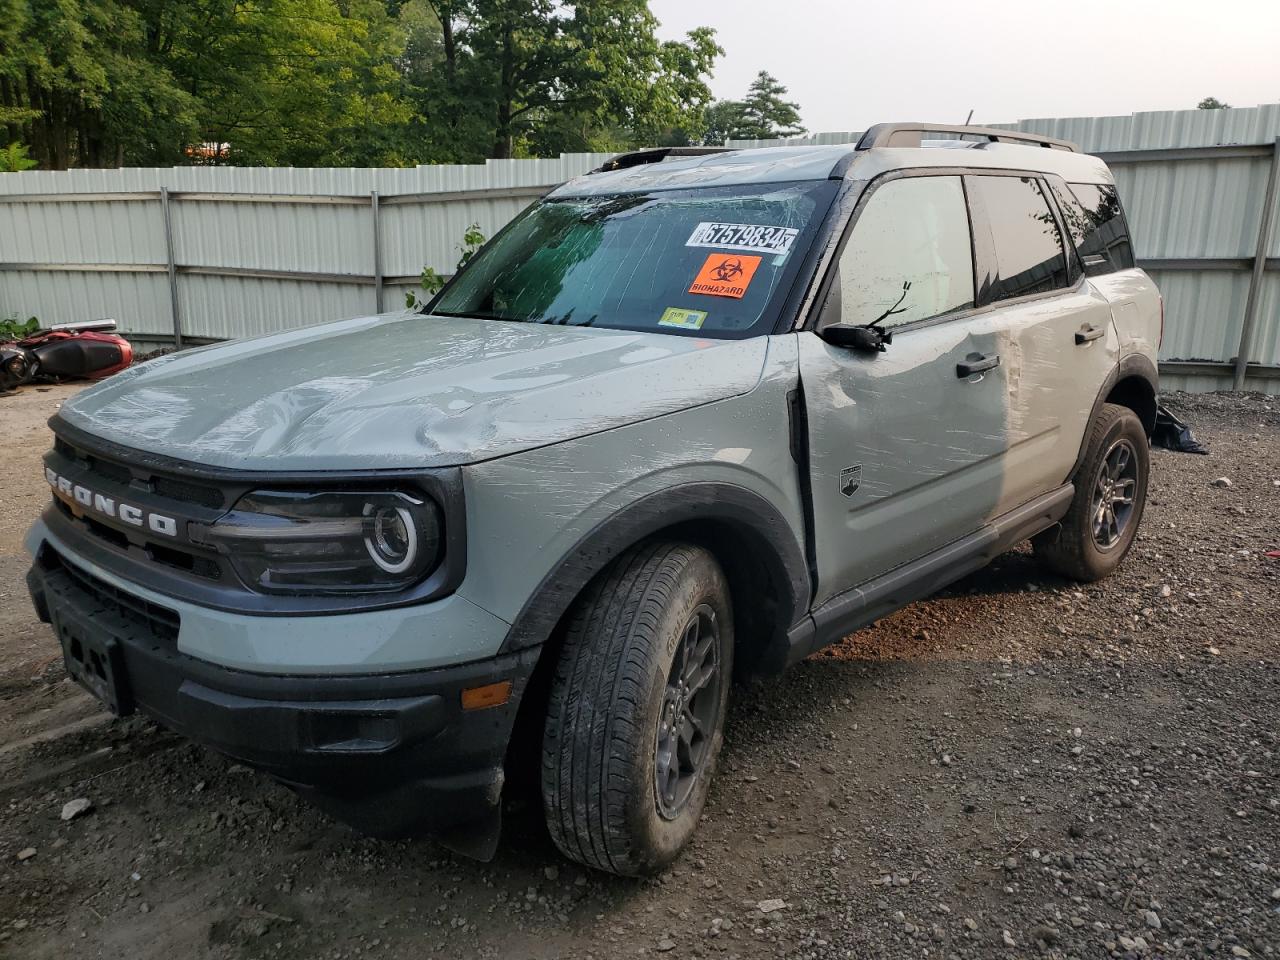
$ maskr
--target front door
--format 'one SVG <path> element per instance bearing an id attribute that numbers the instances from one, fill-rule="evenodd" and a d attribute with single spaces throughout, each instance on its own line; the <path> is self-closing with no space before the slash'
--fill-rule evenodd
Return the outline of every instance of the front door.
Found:
<path id="1" fill-rule="evenodd" d="M 1008 381 L 1000 356 L 1008 341 L 999 311 L 975 314 L 971 228 L 960 176 L 918 176 L 890 178 L 869 189 L 842 254 L 822 319 L 860 325 L 876 320 L 894 335 L 885 352 L 869 354 L 827 344 L 814 332 L 799 332 L 799 362 L 807 410 L 817 569 L 816 604 L 980 528 L 999 502 L 1008 443 Z"/>

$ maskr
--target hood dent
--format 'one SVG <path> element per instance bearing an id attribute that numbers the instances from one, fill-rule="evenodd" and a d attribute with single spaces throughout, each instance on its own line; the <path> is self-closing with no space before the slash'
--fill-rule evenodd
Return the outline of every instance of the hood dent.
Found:
<path id="1" fill-rule="evenodd" d="M 442 466 L 475 462 L 636 422 L 749 391 L 758 381 L 765 354 L 765 339 L 726 341 L 657 334 L 401 314 L 341 322 L 164 358 L 83 392 L 63 406 L 62 416 L 75 426 L 123 445 L 211 466 L 261 470 L 307 470 Z"/>

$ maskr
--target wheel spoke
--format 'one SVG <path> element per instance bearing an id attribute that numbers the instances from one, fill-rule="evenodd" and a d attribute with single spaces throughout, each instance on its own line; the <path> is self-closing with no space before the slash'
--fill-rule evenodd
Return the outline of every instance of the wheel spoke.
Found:
<path id="1" fill-rule="evenodd" d="M 699 618 L 695 617 L 686 629 L 680 645 L 680 664 L 677 676 L 683 677 L 689 669 L 694 659 L 691 655 L 696 645 L 700 626 Z"/>
<path id="2" fill-rule="evenodd" d="M 674 819 L 695 792 L 717 723 L 717 710 L 723 691 L 719 648 L 720 638 L 714 610 L 705 602 L 697 608 L 680 634 L 668 673 L 662 713 L 656 733 L 654 786 L 659 812 L 668 819 Z"/>
<path id="3" fill-rule="evenodd" d="M 702 638 L 695 651 L 683 675 L 687 687 L 690 694 L 701 688 L 711 678 L 715 670 L 714 651 L 715 637 L 709 633 Z"/>
<path id="4" fill-rule="evenodd" d="M 1128 446 L 1121 446 L 1117 449 L 1116 456 L 1116 465 L 1113 479 L 1119 479 L 1124 473 L 1128 466 L 1130 458 L 1130 452 Z"/>

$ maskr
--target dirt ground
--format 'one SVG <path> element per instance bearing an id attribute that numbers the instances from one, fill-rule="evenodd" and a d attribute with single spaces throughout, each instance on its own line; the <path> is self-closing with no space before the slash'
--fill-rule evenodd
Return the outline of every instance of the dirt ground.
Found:
<path id="1" fill-rule="evenodd" d="M 1280 562 L 1264 555 L 1280 547 L 1280 398 L 1177 395 L 1169 399 L 1213 451 L 1209 457 L 1155 451 L 1153 495 L 1138 543 L 1122 571 L 1102 584 L 1084 587 L 1042 575 L 1024 550 L 853 637 L 773 683 L 736 691 L 721 774 L 693 847 L 666 876 L 638 883 L 593 875 L 559 858 L 531 809 L 513 809 L 497 860 L 484 866 L 452 855 L 427 841 L 381 842 L 364 839 L 317 813 L 275 783 L 138 719 L 112 721 L 64 678 L 52 636 L 31 614 L 22 581 L 21 533 L 47 497 L 38 462 L 48 438 L 42 423 L 72 387 L 0 399 L 8 451 L 0 466 L 0 956 L 27 958 L 392 958 L 833 957 L 1280 957 Z M 78 797 L 92 802 L 92 813 L 63 823 L 62 805 Z"/>

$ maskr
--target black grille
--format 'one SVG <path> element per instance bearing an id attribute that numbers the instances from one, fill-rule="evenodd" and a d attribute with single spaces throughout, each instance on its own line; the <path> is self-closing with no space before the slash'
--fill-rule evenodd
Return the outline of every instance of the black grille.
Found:
<path id="1" fill-rule="evenodd" d="M 164 477 L 154 477 L 152 483 L 157 494 L 177 500 L 196 503 L 215 509 L 225 506 L 222 492 L 217 488 Z"/>
<path id="2" fill-rule="evenodd" d="M 131 471 L 123 465 L 96 457 L 90 457 L 87 462 L 93 472 L 123 486 L 129 486 L 133 478 Z"/>
<path id="3" fill-rule="evenodd" d="M 46 570 L 62 570 L 78 589 L 126 620 L 145 627 L 159 639 L 170 642 L 176 642 L 180 625 L 180 617 L 177 612 L 121 590 L 74 565 L 65 561 L 58 553 L 46 544 L 41 556 Z"/>
<path id="4" fill-rule="evenodd" d="M 221 509 L 226 506 L 226 499 L 222 490 L 215 486 L 162 475 L 149 475 L 141 469 L 136 482 L 149 487 L 155 494 L 179 501 L 198 504 L 213 509 Z M 84 465 L 96 475 L 123 486 L 135 486 L 135 473 L 124 463 L 99 456 L 77 448 L 60 438 L 55 438 L 55 450 L 61 455 Z"/>

